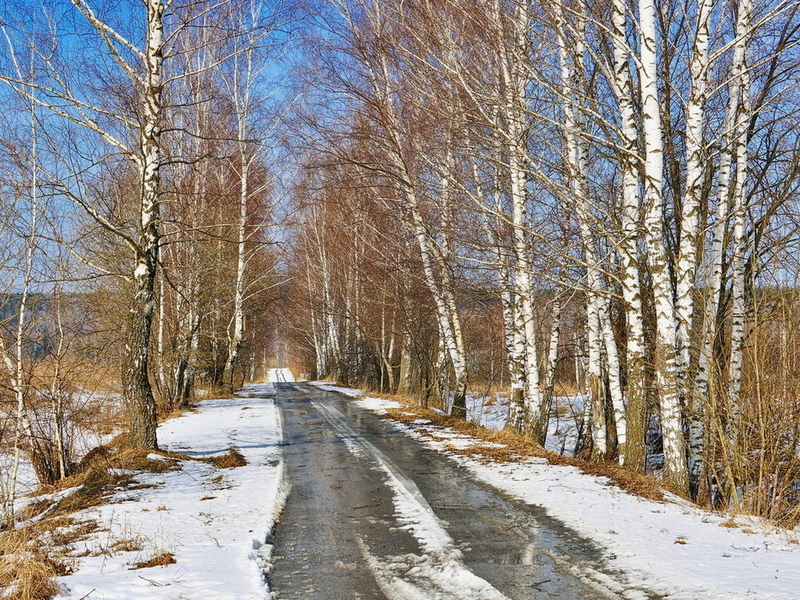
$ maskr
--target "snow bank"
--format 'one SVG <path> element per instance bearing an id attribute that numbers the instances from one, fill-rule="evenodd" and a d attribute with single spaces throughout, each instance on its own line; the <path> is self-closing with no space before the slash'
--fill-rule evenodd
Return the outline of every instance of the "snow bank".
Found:
<path id="1" fill-rule="evenodd" d="M 214 456 L 235 447 L 248 462 L 245 466 L 222 469 L 194 460 L 180 461 L 181 469 L 160 474 L 147 474 L 136 477 L 139 486 L 118 493 L 109 504 L 77 515 L 79 519 L 96 519 L 110 529 L 75 545 L 73 555 L 89 554 L 80 560 L 77 572 L 58 581 L 65 588 L 61 597 L 80 599 L 188 599 L 243 600 L 269 598 L 263 571 L 269 568 L 271 549 L 268 539 L 287 493 L 280 448 L 282 429 L 280 413 L 271 398 L 236 398 L 203 401 L 197 411 L 166 422 L 158 428 L 161 448 L 198 457 Z M 174 554 L 175 564 L 131 570 L 133 565 L 165 552 Z M 267 394 L 274 389 L 271 383 L 244 387 L 244 394 Z"/>
<path id="2" fill-rule="evenodd" d="M 647 589 L 672 600 L 772 600 L 797 598 L 800 590 L 800 535 L 796 532 L 773 528 L 757 520 L 704 511 L 677 497 L 670 497 L 668 502 L 655 502 L 632 496 L 609 484 L 605 479 L 584 474 L 574 467 L 552 465 L 543 459 L 531 459 L 515 464 L 475 460 L 450 452 L 448 448 L 468 445 L 471 438 L 422 423 L 404 427 L 406 431 L 430 447 L 448 454 L 471 470 L 477 477 L 525 502 L 544 507 L 548 513 L 605 549 L 605 556 L 610 569 L 619 572 L 619 597 L 633 600 L 646 597 L 640 589 Z M 578 572 L 586 580 L 602 580 L 605 586 L 615 585 L 598 572 Z M 373 398 L 373 405 L 380 407 L 380 401 Z"/>

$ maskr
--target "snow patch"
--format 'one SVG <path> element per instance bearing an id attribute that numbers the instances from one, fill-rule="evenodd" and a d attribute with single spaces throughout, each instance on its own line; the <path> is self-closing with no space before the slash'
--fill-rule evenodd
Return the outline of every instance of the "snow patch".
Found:
<path id="1" fill-rule="evenodd" d="M 280 446 L 283 438 L 280 412 L 270 398 L 228 398 L 200 402 L 198 411 L 164 422 L 158 429 L 160 447 L 194 456 L 210 456 L 236 447 L 248 463 L 237 468 L 219 469 L 207 463 L 193 460 L 180 461 L 180 469 L 164 473 L 138 475 L 135 479 L 140 486 L 118 492 L 110 504 L 85 511 L 76 516 L 81 519 L 96 519 L 110 529 L 74 544 L 72 553 L 76 557 L 77 569 L 74 574 L 59 578 L 63 598 L 97 598 L 126 600 L 135 597 L 157 600 L 177 599 L 262 600 L 270 598 L 265 573 L 271 568 L 272 554 L 271 536 L 275 522 L 289 491 Z M 162 552 L 172 552 L 176 563 L 164 566 L 130 570 L 133 565 Z M 243 394 L 263 394 L 269 384 L 244 387 Z M 128 540 L 139 550 L 115 551 L 114 543 Z"/>

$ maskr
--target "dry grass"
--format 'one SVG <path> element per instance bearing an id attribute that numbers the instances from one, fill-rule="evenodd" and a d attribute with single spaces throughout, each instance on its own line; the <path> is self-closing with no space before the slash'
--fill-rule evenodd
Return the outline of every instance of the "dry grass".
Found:
<path id="1" fill-rule="evenodd" d="M 403 409 L 393 409 L 388 411 L 388 417 L 408 425 L 414 425 L 414 421 L 422 418 L 439 427 L 446 427 L 459 433 L 473 437 L 483 441 L 503 445 L 502 447 L 479 445 L 470 446 L 466 448 L 451 448 L 452 452 L 482 460 L 509 462 L 517 462 L 528 457 L 537 457 L 546 459 L 552 464 L 573 466 L 588 474 L 607 478 L 610 483 L 634 495 L 659 502 L 664 500 L 662 483 L 610 462 L 590 462 L 563 456 L 545 449 L 537 443 L 521 435 L 509 430 L 495 431 L 484 428 L 476 424 L 429 410 L 416 407 L 407 407 Z"/>
<path id="2" fill-rule="evenodd" d="M 149 559 L 145 561 L 134 563 L 130 570 L 135 570 L 160 566 L 165 566 L 176 563 L 176 561 L 173 554 L 169 552 L 162 552 L 153 556 Z"/>
<path id="3" fill-rule="evenodd" d="M 130 488 L 133 484 L 133 478 L 136 472 L 162 473 L 179 468 L 177 460 L 169 455 L 159 459 L 151 458 L 148 451 L 128 449 L 113 453 L 107 448 L 100 447 L 95 449 L 82 461 L 76 473 L 59 483 L 61 488 L 78 487 L 75 492 L 59 501 L 52 510 L 52 516 L 64 515 L 107 503 L 112 494 L 122 488 Z"/>
<path id="4" fill-rule="evenodd" d="M 69 562 L 78 557 L 74 544 L 102 530 L 96 521 L 77 521 L 69 516 L 79 511 L 109 503 L 116 491 L 153 486 L 134 482 L 133 478 L 139 473 L 162 473 L 180 468 L 180 461 L 189 460 L 206 462 L 218 468 L 233 468 L 248 464 L 241 452 L 233 448 L 221 455 L 208 458 L 199 458 L 176 452 L 140 450 L 128 447 L 127 434 L 118 434 L 109 444 L 91 450 L 80 462 L 69 477 L 42 491 L 49 492 L 71 488 L 78 489 L 57 502 L 41 500 L 29 504 L 15 516 L 17 521 L 37 520 L 26 526 L 0 534 L 0 600 L 42 600 L 51 598 L 59 590 L 53 578 L 70 572 Z M 107 548 L 107 552 L 140 552 L 146 547 L 139 538 L 124 538 L 114 542 Z M 171 564 L 176 561 L 170 552 L 161 552 L 143 562 L 133 565 L 135 569 Z M 172 411 L 160 417 L 160 421 L 180 416 L 195 410 L 190 407 Z M 156 510 L 167 510 L 167 506 L 159 506 Z"/>
<path id="5" fill-rule="evenodd" d="M 0 596 L 5 600 L 48 600 L 59 591 L 54 578 L 72 572 L 67 562 L 52 557 L 43 547 L 41 541 L 42 531 L 37 527 L 27 527 L 6 532 L 0 539 Z"/>
<path id="6" fill-rule="evenodd" d="M 18 520 L 28 520 L 46 514 L 43 518 L 23 527 L 5 532 L 0 538 L 0 599 L 42 600 L 51 598 L 58 590 L 53 578 L 70 573 L 70 567 L 59 556 L 74 556 L 73 545 L 101 529 L 96 521 L 77 521 L 68 516 L 79 511 L 107 503 L 115 491 L 132 486 L 134 474 L 140 472 L 165 472 L 179 467 L 177 457 L 151 458 L 146 451 L 126 449 L 114 451 L 112 447 L 101 447 L 93 450 L 82 460 L 74 474 L 59 483 L 58 488 L 77 488 L 73 493 L 56 502 L 39 501 L 29 504 L 16 516 Z M 123 539 L 113 543 L 109 550 L 115 552 L 143 550 L 141 540 Z"/>
<path id="7" fill-rule="evenodd" d="M 144 549 L 143 539 L 139 538 L 128 538 L 126 539 L 120 539 L 113 542 L 109 548 L 110 552 L 114 553 L 121 552 L 138 552 Z"/>
<path id="8" fill-rule="evenodd" d="M 238 449 L 231 448 L 224 454 L 202 459 L 205 462 L 207 462 L 218 468 L 233 468 L 245 466 L 247 462 L 245 458 Z"/>

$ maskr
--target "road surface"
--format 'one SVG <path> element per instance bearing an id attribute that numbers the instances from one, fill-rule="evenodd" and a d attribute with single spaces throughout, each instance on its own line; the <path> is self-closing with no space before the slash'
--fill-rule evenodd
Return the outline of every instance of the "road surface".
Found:
<path id="1" fill-rule="evenodd" d="M 387 422 L 354 405 L 351 399 L 299 383 L 276 383 L 276 401 L 284 416 L 285 456 L 292 489 L 274 537 L 274 567 L 269 576 L 272 592 L 280 600 L 431 600 L 438 599 L 504 600 L 544 599 L 587 600 L 628 597 L 639 599 L 658 598 L 645 590 L 619 584 L 618 575 L 605 569 L 601 550 L 535 507 L 514 500 L 475 479 L 454 461 L 426 448 Z"/>

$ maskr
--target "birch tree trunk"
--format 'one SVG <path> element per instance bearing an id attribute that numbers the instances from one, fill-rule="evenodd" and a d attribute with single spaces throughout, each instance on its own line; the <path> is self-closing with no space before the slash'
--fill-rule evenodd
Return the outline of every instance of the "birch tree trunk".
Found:
<path id="1" fill-rule="evenodd" d="M 690 67 L 691 81 L 691 90 L 686 109 L 686 182 L 682 207 L 679 252 L 677 271 L 676 311 L 678 318 L 678 343 L 681 354 L 681 361 L 686 371 L 690 362 L 690 347 L 694 308 L 693 290 L 697 275 L 698 254 L 702 249 L 702 238 L 699 226 L 700 209 L 705 158 L 704 127 L 709 60 L 708 53 L 710 17 L 713 6 L 712 0 L 699 0 L 697 10 L 697 25 Z M 688 436 L 688 463 L 689 491 L 693 499 L 697 497 L 700 472 L 700 463 L 703 447 L 703 419 L 705 394 L 698 392 L 687 378 L 686 385 L 689 407 Z"/>
<path id="2" fill-rule="evenodd" d="M 734 207 L 733 214 L 743 218 L 744 188 L 747 170 L 747 142 L 745 138 L 749 116 L 748 100 L 744 97 L 748 93 L 747 56 L 753 6 L 751 0 L 740 0 L 737 13 L 736 36 L 731 66 L 731 76 L 728 86 L 728 104 L 725 117 L 715 195 L 717 203 L 711 246 L 707 296 L 705 301 L 698 366 L 695 378 L 698 402 L 703 398 L 716 398 L 719 387 L 711 390 L 710 381 L 715 345 L 719 334 L 718 323 L 723 281 L 723 267 L 725 255 L 725 243 L 728 233 L 731 214 L 731 195 L 740 204 Z M 701 407 L 693 404 L 693 418 L 690 424 L 689 437 L 689 463 L 692 486 L 695 492 L 699 491 L 704 447 L 705 443 Z M 733 164 L 743 167 L 741 175 L 737 172 L 735 185 L 731 186 Z M 729 369 L 738 370 L 741 365 L 734 367 L 735 360 L 732 355 Z M 743 315 L 743 308 L 741 303 L 737 311 Z"/>
<path id="3" fill-rule="evenodd" d="M 164 16 L 167 5 L 159 0 L 147 0 L 147 36 L 144 58 L 145 71 L 142 92 L 143 120 L 140 132 L 141 162 L 141 180 L 140 219 L 133 275 L 134 290 L 126 330 L 126 351 L 123 357 L 122 375 L 123 397 L 129 420 L 129 444 L 134 447 L 157 449 L 156 421 L 156 405 L 149 379 L 149 356 L 150 336 L 154 307 L 154 285 L 158 259 L 159 241 L 159 222 L 161 185 L 160 178 L 161 162 L 163 47 Z"/>
<path id="4" fill-rule="evenodd" d="M 32 171 L 30 205 L 30 224 L 25 247 L 25 264 L 22 283 L 22 291 L 20 295 L 15 336 L 10 352 L 2 341 L 2 358 L 8 372 L 16 406 L 12 465 L 8 490 L 4 508 L 4 517 L 13 528 L 19 470 L 23 448 L 26 446 L 36 469 L 37 461 L 34 455 L 34 436 L 28 413 L 27 398 L 25 385 L 24 342 L 27 324 L 29 295 L 32 279 L 34 257 L 37 241 L 38 192 L 36 174 L 36 139 L 35 131 L 32 140 L 32 154 L 34 158 Z M 41 483 L 53 483 L 44 479 L 40 479 Z M 37 476 L 42 476 L 37 468 Z"/>
<path id="5" fill-rule="evenodd" d="M 552 321 L 549 339 L 548 359 L 544 381 L 542 400 L 536 420 L 533 435 L 534 440 L 544 447 L 546 442 L 555 384 L 558 362 L 558 351 L 560 336 L 562 303 L 560 298 L 556 297 L 553 302 L 552 311 Z"/>
<path id="6" fill-rule="evenodd" d="M 741 64 L 737 65 L 739 72 L 733 75 L 740 80 L 738 91 L 740 95 L 739 110 L 736 120 L 734 148 L 736 175 L 733 192 L 733 246 L 731 259 L 732 275 L 731 344 L 728 378 L 728 390 L 732 418 L 738 414 L 741 388 L 746 309 L 745 288 L 746 235 L 745 229 L 747 212 L 746 192 L 748 169 L 748 137 L 747 132 L 751 114 L 750 87 L 750 77 L 747 62 L 747 39 L 745 38 Z M 752 9 L 752 0 L 740 0 L 738 9 L 739 13 L 739 21 L 736 32 L 741 24 L 741 33 L 745 36 L 749 33 Z"/>
<path id="7" fill-rule="evenodd" d="M 680 221 L 680 242 L 678 248 L 676 304 L 677 324 L 677 337 L 683 368 L 688 368 L 690 357 L 689 353 L 694 303 L 692 294 L 696 277 L 697 258 L 700 247 L 700 207 L 704 174 L 704 127 L 709 60 L 708 53 L 710 18 L 713 5 L 713 0 L 698 0 L 697 24 L 690 66 L 691 90 L 686 109 L 686 179 Z"/>
<path id="8" fill-rule="evenodd" d="M 511 222 L 514 252 L 513 289 L 516 356 L 524 356 L 525 388 L 523 402 L 524 410 L 520 422 L 525 432 L 532 433 L 539 413 L 541 398 L 537 336 L 533 297 L 532 267 L 527 233 L 529 225 L 527 215 L 526 164 L 527 160 L 526 127 L 526 82 L 527 32 L 529 20 L 526 2 L 515 2 L 511 25 L 511 51 L 506 50 L 505 40 L 498 45 L 500 65 L 501 91 L 502 104 L 500 108 L 505 129 L 502 133 L 510 183 L 509 189 L 512 208 Z M 495 21 L 501 22 L 499 2 L 494 2 L 492 8 Z M 516 398 L 512 398 L 512 404 L 517 404 Z"/>
<path id="9" fill-rule="evenodd" d="M 641 473 L 645 471 L 646 449 L 645 439 L 646 417 L 646 391 L 644 330 L 640 280 L 639 243 L 641 236 L 639 228 L 640 218 L 639 183 L 636 168 L 638 162 L 637 135 L 633 106 L 634 91 L 630 70 L 630 51 L 627 41 L 628 8 L 625 0 L 613 0 L 613 44 L 614 76 L 612 88 L 615 94 L 620 113 L 620 123 L 621 155 L 619 163 L 622 191 L 621 222 L 622 236 L 619 242 L 619 250 L 621 257 L 621 272 L 620 277 L 627 322 L 627 342 L 626 353 L 627 371 L 626 444 L 624 464 Z"/>
<path id="10" fill-rule="evenodd" d="M 682 406 L 679 386 L 680 368 L 677 346 L 675 309 L 664 240 L 663 200 L 662 196 L 663 176 L 663 143 L 657 82 L 656 29 L 655 18 L 656 8 L 654 0 L 639 0 L 640 63 L 639 74 L 642 93 L 643 124 L 645 148 L 644 172 L 645 178 L 645 234 L 647 243 L 648 259 L 655 299 L 656 321 L 655 367 L 659 396 L 664 454 L 665 478 L 681 491 L 689 491 L 682 423 Z"/>
<path id="11" fill-rule="evenodd" d="M 240 157 L 241 163 L 239 199 L 238 205 L 239 211 L 237 229 L 237 256 L 236 277 L 234 287 L 234 301 L 233 330 L 230 342 L 228 355 L 225 366 L 223 380 L 228 388 L 233 392 L 234 384 L 234 371 L 239 359 L 244 331 L 244 288 L 246 261 L 247 226 L 248 216 L 249 174 L 249 158 L 244 151 L 240 151 Z M 239 127 L 239 135 L 240 143 L 244 144 L 245 127 L 240 122 Z M 239 116 L 240 121 L 245 117 Z"/>

